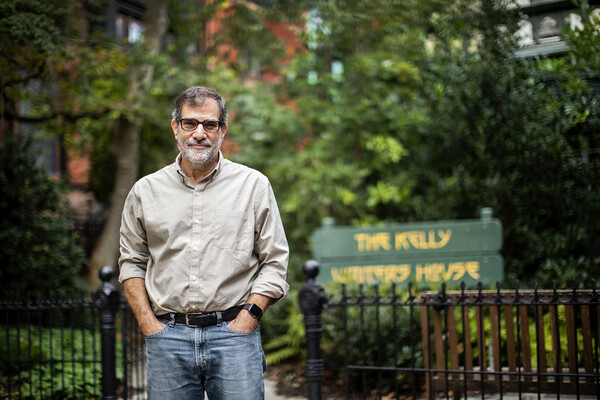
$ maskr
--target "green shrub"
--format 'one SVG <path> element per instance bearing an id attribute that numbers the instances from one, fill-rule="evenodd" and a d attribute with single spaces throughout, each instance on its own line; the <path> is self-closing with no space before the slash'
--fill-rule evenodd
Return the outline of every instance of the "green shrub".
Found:
<path id="1" fill-rule="evenodd" d="M 101 392 L 100 383 L 101 372 L 100 353 L 100 335 L 86 329 L 45 328 L 33 326 L 27 327 L 6 327 L 7 339 L 0 342 L 0 353 L 8 356 L 0 364 L 1 381 L 0 386 L 0 398 L 11 396 L 24 399 L 85 399 L 98 398 Z"/>
<path id="2" fill-rule="evenodd" d="M 275 365 L 285 361 L 294 361 L 303 360 L 306 354 L 305 345 L 305 335 L 303 317 L 298 305 L 297 296 L 297 290 L 292 290 L 286 299 L 280 304 L 266 313 L 264 320 L 261 324 L 261 334 L 264 340 L 263 348 L 265 352 L 268 365 Z"/>
<path id="3" fill-rule="evenodd" d="M 384 303 L 393 300 L 391 286 L 386 285 L 376 289 L 372 287 L 366 287 L 362 290 L 354 286 L 346 289 L 346 296 L 353 302 L 364 303 L 347 307 L 345 318 L 341 308 L 326 310 L 323 315 L 323 330 L 322 349 L 326 369 L 340 376 L 345 374 L 344 345 L 348 354 L 348 364 L 353 365 L 374 365 L 397 368 L 423 367 L 423 355 L 420 335 L 419 308 L 405 305 L 393 306 L 383 304 L 378 306 L 369 303 L 380 301 Z M 378 379 L 382 379 L 382 394 L 393 392 L 396 385 L 408 390 L 414 383 L 417 388 L 421 384 L 419 376 L 403 373 L 370 373 L 366 373 L 362 376 L 356 372 L 349 372 L 351 385 L 364 385 L 368 388 L 379 387 Z M 395 305 L 407 302 L 409 297 L 408 292 L 402 288 L 396 291 Z M 336 289 L 329 289 L 328 293 L 341 293 Z"/>
<path id="4" fill-rule="evenodd" d="M 46 292 L 63 287 L 74 287 L 76 278 L 84 263 L 84 252 L 75 242 L 75 238 L 69 226 L 63 192 L 61 184 L 49 178 L 42 167 L 38 165 L 31 147 L 32 140 L 26 135 L 6 133 L 0 145 L 0 222 L 0 281 L 8 284 L 11 290 L 23 292 Z"/>
<path id="5" fill-rule="evenodd" d="M 600 275 L 600 257 L 590 258 L 572 256 L 562 259 L 555 259 L 549 258 L 542 263 L 536 272 L 535 278 L 541 287 L 552 288 L 554 282 L 558 288 L 572 288 L 574 280 L 578 288 L 591 288 L 591 283 L 593 279 L 597 280 Z"/>

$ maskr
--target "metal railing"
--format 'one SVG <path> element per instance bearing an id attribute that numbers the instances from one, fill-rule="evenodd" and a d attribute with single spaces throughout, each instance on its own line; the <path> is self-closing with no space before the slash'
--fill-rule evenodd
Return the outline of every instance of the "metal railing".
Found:
<path id="1" fill-rule="evenodd" d="M 600 399 L 600 296 L 596 290 L 552 290 L 470 291 L 413 293 L 411 285 L 405 290 L 393 285 L 384 290 L 378 286 L 342 287 L 341 291 L 328 298 L 315 279 L 318 273 L 318 262 L 306 262 L 303 269 L 309 279 L 299 291 L 299 304 L 304 315 L 307 347 L 306 376 L 309 399 L 321 399 L 325 363 L 322 356 L 321 341 L 324 335 L 331 339 L 331 328 L 343 344 L 344 384 L 347 398 L 431 398 L 437 394 L 445 397 L 478 396 L 514 391 L 521 397 L 526 390 L 556 394 L 557 398 L 567 393 Z M 145 399 L 144 340 L 127 305 L 110 282 L 113 275 L 112 267 L 104 267 L 100 274 L 102 285 L 92 296 L 67 296 L 62 299 L 29 298 L 0 301 L 0 399 Z M 544 336 L 551 337 L 548 346 Z"/>
<path id="2" fill-rule="evenodd" d="M 110 281 L 113 276 L 112 267 L 105 267 L 99 272 L 103 284 L 92 296 L 83 294 L 62 294 L 59 298 L 35 297 L 4 299 L 0 302 L 0 399 L 138 399 L 145 398 L 144 353 L 144 342 L 129 308 Z"/>
<path id="3" fill-rule="evenodd" d="M 501 399 L 505 396 L 541 398 L 542 394 L 555 395 L 557 399 L 567 394 L 581 397 L 600 399 L 600 297 L 594 281 L 590 290 L 537 290 L 516 289 L 483 291 L 480 285 L 478 290 L 446 291 L 444 284 L 440 291 L 415 293 L 411 284 L 404 289 L 393 284 L 386 286 L 341 286 L 339 293 L 325 293 L 315 279 L 318 273 L 318 262 L 308 261 L 303 268 L 308 280 L 299 291 L 298 300 L 304 316 L 307 346 L 306 377 L 309 400 L 321 399 L 325 361 L 341 357 L 329 348 L 324 361 L 321 340 L 331 345 L 336 339 L 343 342 L 343 366 L 346 398 L 443 398 L 479 397 L 483 399 L 492 395 Z"/>

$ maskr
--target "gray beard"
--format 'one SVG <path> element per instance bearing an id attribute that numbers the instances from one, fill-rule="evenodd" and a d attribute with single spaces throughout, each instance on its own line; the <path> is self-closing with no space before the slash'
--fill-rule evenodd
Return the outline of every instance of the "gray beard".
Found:
<path id="1" fill-rule="evenodd" d="M 185 142 L 178 136 L 177 143 L 179 151 L 182 153 L 182 157 L 188 161 L 192 166 L 194 168 L 200 168 L 209 166 L 217 158 L 223 139 L 220 135 L 216 144 L 207 139 L 204 139 L 198 143 L 195 139 L 191 139 Z M 188 146 L 201 143 L 210 145 L 210 149 L 200 150 L 191 148 Z"/>

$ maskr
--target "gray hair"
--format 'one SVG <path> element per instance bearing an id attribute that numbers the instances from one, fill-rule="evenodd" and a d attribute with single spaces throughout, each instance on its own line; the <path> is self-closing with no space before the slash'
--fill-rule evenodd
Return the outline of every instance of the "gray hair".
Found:
<path id="1" fill-rule="evenodd" d="M 182 110 L 184 104 L 195 106 L 202 106 L 208 98 L 216 101 L 219 107 L 219 120 L 226 124 L 228 117 L 228 112 L 225 100 L 220 94 L 213 89 L 199 86 L 195 86 L 187 89 L 180 94 L 175 103 L 172 115 L 173 119 L 177 121 L 181 118 Z"/>

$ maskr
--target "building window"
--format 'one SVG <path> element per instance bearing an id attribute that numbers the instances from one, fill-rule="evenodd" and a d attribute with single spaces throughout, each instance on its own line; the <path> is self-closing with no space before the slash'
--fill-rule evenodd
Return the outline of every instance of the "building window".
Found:
<path id="1" fill-rule="evenodd" d="M 142 40 L 143 30 L 143 25 L 137 20 L 131 17 L 119 13 L 116 17 L 116 33 L 117 39 L 123 42 L 132 43 L 140 42 Z"/>

